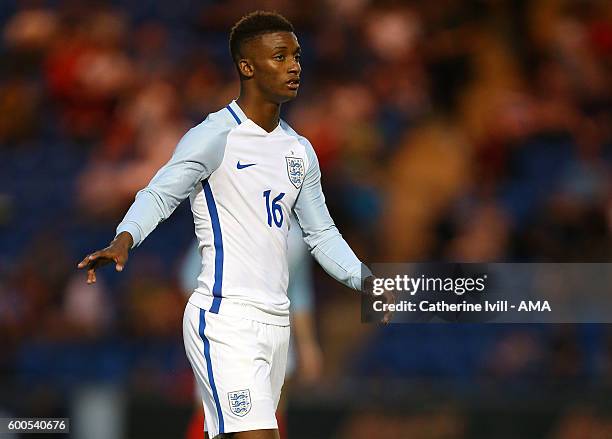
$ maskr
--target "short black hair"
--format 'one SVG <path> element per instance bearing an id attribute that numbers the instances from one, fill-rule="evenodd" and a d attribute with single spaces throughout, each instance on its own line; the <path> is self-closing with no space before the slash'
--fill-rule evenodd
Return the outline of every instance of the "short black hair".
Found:
<path id="1" fill-rule="evenodd" d="M 293 25 L 283 16 L 277 12 L 259 11 L 254 11 L 242 17 L 232 28 L 230 33 L 229 42 L 231 56 L 236 64 L 239 60 L 241 55 L 240 51 L 244 43 L 263 34 L 275 32 L 294 32 Z"/>

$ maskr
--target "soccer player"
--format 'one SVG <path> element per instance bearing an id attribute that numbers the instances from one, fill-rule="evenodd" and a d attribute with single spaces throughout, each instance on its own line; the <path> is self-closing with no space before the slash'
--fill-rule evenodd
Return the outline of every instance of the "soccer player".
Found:
<path id="1" fill-rule="evenodd" d="M 290 212 L 294 212 L 311 253 L 327 272 L 339 281 L 356 290 L 371 289 L 371 275 L 362 284 L 362 273 L 370 274 L 341 236 L 328 212 L 320 184 L 320 172 L 313 146 L 280 118 L 280 105 L 296 97 L 300 82 L 300 48 L 292 24 L 279 14 L 259 11 L 247 15 L 237 22 L 230 33 L 230 50 L 240 77 L 240 96 L 222 109 L 210 115 L 182 138 L 169 162 L 160 169 L 146 188 L 140 191 L 118 228 L 115 238 L 108 247 L 86 256 L 77 266 L 87 269 L 87 283 L 96 282 L 96 269 L 113 261 L 120 272 L 127 262 L 129 250 L 139 245 L 160 222 L 168 218 L 181 201 L 189 196 L 202 260 L 202 268 L 197 287 L 186 305 L 183 323 L 183 334 L 186 352 L 193 369 L 206 413 L 206 429 L 210 438 L 265 439 L 279 438 L 275 414 L 285 373 L 289 335 L 289 301 L 286 293 L 288 280 L 287 243 Z"/>

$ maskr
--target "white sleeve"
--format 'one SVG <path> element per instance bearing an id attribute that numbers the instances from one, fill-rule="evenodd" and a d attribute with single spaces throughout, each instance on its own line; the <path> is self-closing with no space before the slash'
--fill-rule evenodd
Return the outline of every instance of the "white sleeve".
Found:
<path id="1" fill-rule="evenodd" d="M 297 218 L 304 235 L 304 239 L 312 254 L 325 271 L 337 280 L 353 289 L 362 290 L 362 276 L 367 277 L 371 272 L 357 257 L 339 232 L 332 219 L 327 208 L 320 181 L 321 174 L 317 158 L 313 148 L 305 138 L 299 137 L 300 142 L 305 145 L 309 163 L 304 181 L 294 207 Z"/>
<path id="2" fill-rule="evenodd" d="M 220 164 L 223 158 L 229 127 L 212 127 L 206 121 L 188 131 L 178 144 L 172 157 L 156 174 L 147 186 L 137 193 L 135 200 L 117 228 L 116 234 L 126 231 L 133 235 L 133 247 L 137 246 L 154 230 L 157 225 L 169 217 L 179 204 L 187 197 L 198 183 L 207 178 Z"/>

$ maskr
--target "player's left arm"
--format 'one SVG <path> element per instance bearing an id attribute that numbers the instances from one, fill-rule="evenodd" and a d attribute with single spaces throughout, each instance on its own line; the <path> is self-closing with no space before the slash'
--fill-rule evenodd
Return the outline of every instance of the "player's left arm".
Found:
<path id="1" fill-rule="evenodd" d="M 317 157 L 312 146 L 303 136 L 299 141 L 305 146 L 308 160 L 308 168 L 301 189 L 294 206 L 294 210 L 310 252 L 327 273 L 350 288 L 372 295 L 374 276 L 368 267 L 361 262 L 341 235 L 329 213 L 321 185 L 321 173 Z M 383 297 L 387 303 L 393 303 L 395 300 L 392 294 L 386 292 Z M 388 311 L 383 318 L 383 323 L 389 323 L 392 314 Z"/>
<path id="2" fill-rule="evenodd" d="M 352 289 L 362 291 L 362 269 L 366 277 L 371 274 L 368 268 L 360 261 L 339 232 L 328 211 L 320 182 L 321 174 L 317 158 L 311 145 L 307 142 L 306 147 L 308 162 L 308 168 L 301 189 L 294 206 L 294 210 L 304 236 L 305 241 L 311 253 L 328 274 Z"/>
<path id="3" fill-rule="evenodd" d="M 299 194 L 295 203 L 294 210 L 304 236 L 304 240 L 315 258 L 328 274 L 349 287 L 356 290 L 370 292 L 372 284 L 373 276 L 368 267 L 361 262 L 341 235 L 329 213 L 321 185 L 321 173 L 317 157 L 310 143 L 304 138 L 299 138 L 300 142 L 305 146 L 308 160 L 308 168 Z"/>

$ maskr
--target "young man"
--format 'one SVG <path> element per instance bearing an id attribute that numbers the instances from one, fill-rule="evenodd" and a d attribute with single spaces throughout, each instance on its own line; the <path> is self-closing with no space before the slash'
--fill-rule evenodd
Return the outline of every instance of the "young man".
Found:
<path id="1" fill-rule="evenodd" d="M 169 216 L 183 199 L 189 197 L 202 259 L 202 268 L 197 287 L 186 307 L 183 324 L 185 348 L 200 390 L 206 415 L 206 428 L 210 437 L 234 437 L 240 439 L 279 438 L 275 414 L 284 378 L 289 338 L 289 301 L 286 294 L 288 280 L 287 245 L 290 212 L 294 211 L 312 254 L 330 275 L 353 289 L 362 290 L 362 272 L 368 272 L 341 236 L 329 215 L 321 188 L 318 162 L 311 144 L 280 119 L 280 105 L 296 97 L 300 81 L 300 48 L 292 26 L 285 18 L 275 13 L 255 12 L 242 18 L 231 30 L 230 50 L 240 76 L 240 97 L 223 109 L 210 115 L 183 137 L 170 160 L 138 195 L 118 228 L 116 237 L 108 247 L 86 256 L 78 268 L 87 268 L 87 283 L 95 283 L 97 268 L 113 261 L 120 272 L 127 261 L 129 249 L 137 247 L 155 227 Z"/>

